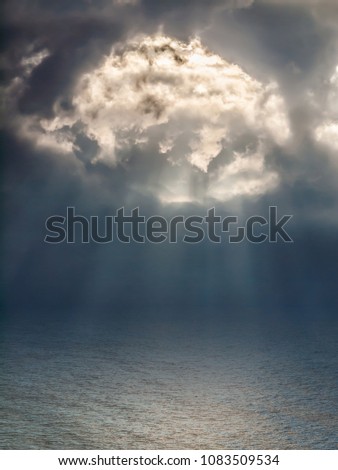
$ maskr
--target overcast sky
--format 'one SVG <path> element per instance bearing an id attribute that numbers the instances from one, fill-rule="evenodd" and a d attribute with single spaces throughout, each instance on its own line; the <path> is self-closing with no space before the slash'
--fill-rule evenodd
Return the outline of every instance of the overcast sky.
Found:
<path id="1" fill-rule="evenodd" d="M 1 127 L 4 162 L 3 195 L 4 300 L 7 313 L 103 318 L 121 318 L 136 312 L 174 317 L 251 315 L 296 316 L 303 318 L 333 318 L 337 312 L 338 160 L 338 4 L 336 0 L 124 0 L 40 0 L 13 0 L 4 2 L 3 40 L 1 44 L 1 88 L 5 110 Z M 293 214 L 289 228 L 294 244 L 235 245 L 203 243 L 194 246 L 176 245 L 48 245 L 44 244 L 46 218 L 54 214 L 65 215 L 66 206 L 75 206 L 78 213 L 89 215 L 110 215 L 119 207 L 138 207 L 147 215 L 205 214 L 207 208 L 214 207 L 222 214 L 233 214 L 243 218 L 257 214 L 266 216 L 269 206 L 278 206 L 279 214 Z"/>

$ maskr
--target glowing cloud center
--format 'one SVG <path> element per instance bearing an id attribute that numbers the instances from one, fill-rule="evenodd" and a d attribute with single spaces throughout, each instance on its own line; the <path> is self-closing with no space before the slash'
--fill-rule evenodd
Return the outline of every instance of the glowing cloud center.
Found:
<path id="1" fill-rule="evenodd" d="M 76 84 L 70 105 L 65 107 L 61 98 L 55 105 L 53 119 L 35 119 L 33 132 L 32 120 L 24 125 L 26 135 L 31 134 L 38 146 L 46 146 L 64 153 L 79 150 L 77 143 L 78 135 L 83 135 L 97 145 L 97 152 L 91 158 L 92 164 L 99 161 L 113 167 L 124 161 L 135 148 L 143 152 L 155 151 L 167 166 L 180 167 L 185 175 L 195 171 L 208 175 L 208 187 L 206 195 L 221 200 L 244 194 L 261 194 L 278 185 L 278 176 L 265 168 L 265 154 L 273 145 L 284 145 L 290 137 L 290 130 L 283 100 L 275 83 L 265 85 L 249 76 L 238 66 L 227 62 L 219 56 L 208 51 L 198 39 L 185 43 L 160 35 L 150 37 L 141 37 L 114 47 L 97 68 L 81 76 Z M 173 192 L 169 178 L 162 182 L 169 192 L 167 196 L 158 194 L 163 200 L 170 202 L 170 192 L 178 193 L 186 186 L 186 179 L 182 179 L 181 189 L 176 186 Z M 182 198 L 189 199 L 185 193 Z"/>

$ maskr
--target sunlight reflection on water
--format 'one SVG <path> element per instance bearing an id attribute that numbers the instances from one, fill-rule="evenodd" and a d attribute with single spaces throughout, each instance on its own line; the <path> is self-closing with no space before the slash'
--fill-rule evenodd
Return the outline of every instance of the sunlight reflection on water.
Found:
<path id="1" fill-rule="evenodd" d="M 272 449 L 338 449 L 338 390 L 337 333 L 332 331 L 316 338 L 266 335 L 259 338 L 237 333 L 229 334 L 219 329 L 207 334 L 177 331 L 169 333 L 165 330 L 141 331 L 136 328 L 109 334 L 100 332 L 79 336 L 75 333 L 52 335 L 33 330 L 29 332 L 16 329 L 7 335 L 2 345 L 0 381 L 1 393 L 1 449 Z"/>

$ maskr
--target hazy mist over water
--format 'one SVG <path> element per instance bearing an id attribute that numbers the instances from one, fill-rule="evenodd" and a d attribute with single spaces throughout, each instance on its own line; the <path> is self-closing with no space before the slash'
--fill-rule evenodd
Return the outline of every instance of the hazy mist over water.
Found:
<path id="1" fill-rule="evenodd" d="M 338 449 L 338 420 L 337 412 L 338 392 L 338 342 L 337 327 L 318 323 L 309 328 L 289 323 L 282 328 L 262 323 L 243 326 L 238 323 L 212 325 L 156 322 L 150 323 L 132 321 L 128 324 L 118 323 L 103 327 L 79 327 L 69 324 L 34 324 L 7 328 L 2 336 L 0 377 L 1 449 L 270 449 Z"/>

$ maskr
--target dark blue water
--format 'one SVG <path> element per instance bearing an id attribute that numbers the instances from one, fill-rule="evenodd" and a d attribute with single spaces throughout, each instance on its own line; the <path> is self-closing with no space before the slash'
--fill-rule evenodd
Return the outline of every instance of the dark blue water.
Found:
<path id="1" fill-rule="evenodd" d="M 154 322 L 146 326 L 140 322 L 130 324 L 99 327 L 94 323 L 85 327 L 70 323 L 66 324 L 43 324 L 3 327 L 1 343 L 0 394 L 0 446 L 4 449 L 338 449 L 338 332 L 336 326 L 314 325 L 309 328 L 287 324 L 283 329 L 264 325 L 250 325 L 245 328 L 238 325 L 198 326 L 181 325 L 174 327 L 167 323 Z"/>

